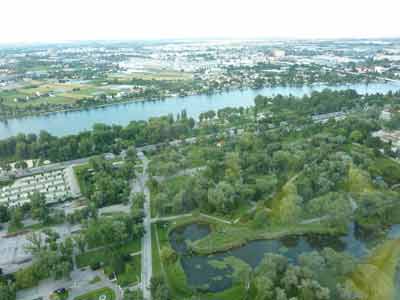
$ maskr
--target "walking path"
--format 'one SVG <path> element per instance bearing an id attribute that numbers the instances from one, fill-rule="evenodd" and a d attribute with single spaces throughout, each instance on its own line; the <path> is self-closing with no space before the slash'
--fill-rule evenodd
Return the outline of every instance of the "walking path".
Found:
<path id="1" fill-rule="evenodd" d="M 230 221 L 224 220 L 224 219 L 212 216 L 201 213 L 200 214 L 201 216 L 215 221 L 221 222 L 227 224 L 232 224 L 232 222 Z"/>
<path id="2" fill-rule="evenodd" d="M 150 285 L 152 274 L 152 249 L 151 226 L 151 218 L 150 197 L 150 193 L 148 188 L 146 184 L 148 179 L 147 169 L 149 161 L 144 155 L 143 152 L 138 152 L 138 158 L 142 161 L 143 165 L 143 173 L 138 178 L 139 182 L 141 186 L 141 189 L 145 196 L 144 211 L 144 222 L 143 220 L 145 233 L 142 239 L 142 248 L 141 265 L 142 269 L 141 280 L 143 295 L 144 300 L 151 300 L 151 296 Z"/>
<path id="3" fill-rule="evenodd" d="M 184 214 L 180 215 L 165 217 L 159 217 L 153 218 L 151 219 L 151 223 L 162 222 L 167 221 L 171 221 L 176 220 L 181 218 L 190 217 L 194 215 L 191 213 L 187 213 L 189 214 Z"/>

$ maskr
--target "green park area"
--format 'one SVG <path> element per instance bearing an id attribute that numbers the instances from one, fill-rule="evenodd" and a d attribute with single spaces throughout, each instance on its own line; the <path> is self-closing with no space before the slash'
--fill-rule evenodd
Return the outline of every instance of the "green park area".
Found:
<path id="1" fill-rule="evenodd" d="M 116 298 L 114 291 L 109 288 L 102 288 L 97 290 L 89 292 L 86 294 L 77 297 L 73 300 L 115 300 Z"/>

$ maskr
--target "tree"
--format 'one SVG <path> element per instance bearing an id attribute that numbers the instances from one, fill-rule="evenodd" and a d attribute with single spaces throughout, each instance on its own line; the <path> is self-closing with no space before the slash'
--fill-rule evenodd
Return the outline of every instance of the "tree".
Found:
<path id="1" fill-rule="evenodd" d="M 131 238 L 128 233 L 127 222 L 128 219 L 118 218 L 110 218 L 104 217 L 97 220 L 90 220 L 85 231 L 85 237 L 87 244 L 91 247 L 107 245 L 110 246 L 116 246 L 122 243 Z"/>
<path id="2" fill-rule="evenodd" d="M 236 206 L 237 195 L 232 185 L 226 182 L 222 182 L 218 183 L 216 187 L 209 190 L 208 195 L 208 201 L 217 212 L 224 213 L 228 213 L 232 211 Z"/>
<path id="3" fill-rule="evenodd" d="M 4 205 L 0 205 L 0 223 L 3 223 L 9 221 L 10 217 L 8 207 Z"/>
<path id="4" fill-rule="evenodd" d="M 33 266 L 20 270 L 15 273 L 15 277 L 16 287 L 18 290 L 21 289 L 30 288 L 36 285 L 39 281 L 38 273 L 37 273 L 35 268 Z"/>
<path id="5" fill-rule="evenodd" d="M 143 294 L 140 290 L 136 291 L 131 291 L 127 290 L 124 294 L 124 296 L 123 300 L 143 300 Z"/>
<path id="6" fill-rule="evenodd" d="M 32 254 L 34 257 L 39 258 L 46 249 L 47 248 L 45 243 L 44 242 L 40 233 L 37 233 L 33 232 L 27 236 L 27 240 L 30 242 L 27 246 L 26 244 L 25 250 Z"/>
<path id="7" fill-rule="evenodd" d="M 21 161 L 17 161 L 15 164 L 15 168 L 22 169 L 26 169 L 28 167 L 27 163 L 23 160 Z"/>
<path id="8" fill-rule="evenodd" d="M 77 245 L 78 249 L 80 252 L 80 253 L 84 253 L 86 248 L 86 240 L 84 235 L 80 233 L 80 234 L 74 236 L 74 240 L 76 245 Z"/>
<path id="9" fill-rule="evenodd" d="M 278 179 L 277 179 L 276 175 L 266 175 L 268 176 L 264 176 L 256 178 L 256 182 L 255 186 L 256 190 L 256 197 L 257 199 L 261 199 L 264 197 L 271 198 L 275 190 L 278 183 Z"/>
<path id="10" fill-rule="evenodd" d="M 22 212 L 21 208 L 17 207 L 19 208 L 15 208 L 11 211 L 11 215 L 10 224 L 9 222 L 10 229 L 20 229 L 23 227 L 22 220 Z"/>
<path id="11" fill-rule="evenodd" d="M 161 256 L 163 262 L 164 262 L 167 264 L 172 264 L 176 262 L 178 258 L 177 254 L 176 253 L 172 248 L 168 247 L 163 247 L 161 250 L 160 256 Z"/>
<path id="12" fill-rule="evenodd" d="M 31 206 L 31 212 L 33 219 L 35 219 L 39 220 L 44 224 L 48 224 L 50 220 L 50 211 L 46 203 L 46 199 L 44 195 L 44 194 L 36 192 L 30 196 Z"/>
<path id="13" fill-rule="evenodd" d="M 130 162 L 135 163 L 137 159 L 137 152 L 135 148 L 134 147 L 130 147 L 126 152 L 125 160 Z"/>
<path id="14" fill-rule="evenodd" d="M 358 130 L 353 130 L 355 131 L 352 131 L 350 135 L 350 139 L 354 142 L 358 143 L 362 141 L 363 137 L 363 136 L 362 132 Z"/>
<path id="15" fill-rule="evenodd" d="M 7 283 L 3 282 L 0 281 L 0 299 L 3 300 L 15 300 L 16 298 L 16 292 L 15 285 L 11 283 Z"/>
<path id="16" fill-rule="evenodd" d="M 168 287 L 165 282 L 164 278 L 160 276 L 156 276 L 158 277 L 153 277 L 151 278 L 150 287 L 152 295 L 154 300 L 171 300 L 171 296 Z"/>
<path id="17" fill-rule="evenodd" d="M 226 179 L 230 182 L 233 183 L 240 180 L 241 175 L 240 174 L 240 161 L 238 153 L 228 153 L 225 158 L 225 175 Z"/>
<path id="18" fill-rule="evenodd" d="M 258 211 L 255 214 L 253 224 L 254 222 L 254 227 L 257 229 L 263 228 L 268 225 L 269 221 L 267 210 L 263 209 Z"/>

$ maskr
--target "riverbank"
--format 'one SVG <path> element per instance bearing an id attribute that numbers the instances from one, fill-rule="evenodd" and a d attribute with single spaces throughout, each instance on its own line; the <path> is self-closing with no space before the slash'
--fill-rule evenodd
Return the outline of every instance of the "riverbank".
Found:
<path id="1" fill-rule="evenodd" d="M 154 102 L 161 101 L 172 98 L 184 98 L 194 96 L 206 95 L 210 96 L 223 93 L 248 90 L 257 91 L 265 89 L 288 88 L 295 88 L 314 87 L 323 86 L 327 88 L 336 88 L 345 84 L 333 84 L 322 82 L 317 82 L 306 85 L 302 84 L 294 85 L 287 85 L 283 84 L 277 85 L 267 85 L 260 88 L 248 87 L 234 87 L 201 92 L 197 91 L 185 91 L 182 95 L 174 94 L 163 95 L 162 97 L 145 98 L 141 97 L 128 99 L 122 98 L 105 103 L 97 100 L 89 100 L 96 103 L 91 104 L 89 103 L 81 104 L 77 107 L 73 107 L 62 109 L 60 109 L 58 104 L 51 104 L 49 109 L 45 111 L 37 111 L 39 112 L 30 111 L 22 112 L 18 110 L 14 115 L 4 115 L 0 113 L 0 122 L 6 122 L 11 119 L 21 119 L 26 117 L 45 116 L 60 113 L 64 113 L 89 110 L 92 109 L 98 109 L 110 106 L 117 105 L 127 104 L 135 102 Z M 386 81 L 375 80 L 377 81 L 369 82 L 362 81 L 350 83 L 353 85 L 362 84 L 366 85 L 379 83 L 383 83 Z M 54 109 L 50 108 L 54 105 Z M 71 105 L 77 105 L 76 103 Z"/>
<path id="2" fill-rule="evenodd" d="M 324 85 L 317 85 L 298 87 L 287 87 L 281 86 L 264 88 L 257 90 L 252 89 L 224 91 L 210 95 L 204 94 L 182 97 L 171 97 L 164 100 L 156 100 L 148 101 L 147 99 L 123 101 L 119 103 L 105 103 L 102 107 L 94 108 L 79 109 L 71 111 L 62 110 L 46 114 L 20 118 L 7 119 L 7 122 L 0 122 L 0 139 L 6 138 L 21 133 L 28 134 L 32 133 L 39 134 L 43 129 L 55 136 L 61 136 L 80 133 L 91 128 L 97 123 L 112 124 L 124 126 L 128 125 L 132 121 L 144 121 L 154 117 L 164 116 L 169 114 L 176 115 L 185 109 L 188 117 L 197 119 L 201 113 L 212 110 L 215 111 L 227 107 L 248 107 L 253 106 L 255 97 L 260 94 L 265 96 L 284 95 L 292 95 L 298 97 L 328 88 L 335 90 L 342 90 L 351 89 L 355 90 L 360 94 L 372 94 L 379 93 L 384 94 L 390 91 L 395 91 L 400 90 L 400 85 L 392 83 L 374 83 L 372 84 L 351 84 L 330 86 Z"/>
<path id="3" fill-rule="evenodd" d="M 166 97 L 155 99 L 149 98 L 151 99 L 141 98 L 117 101 L 114 101 L 106 103 L 79 107 L 73 107 L 65 109 L 57 109 L 40 112 L 33 112 L 19 113 L 15 115 L 9 116 L 5 116 L 0 115 L 0 122 L 7 122 L 12 119 L 22 119 L 27 117 L 31 117 L 48 116 L 53 114 L 64 113 L 83 111 L 94 109 L 99 109 L 110 106 L 127 104 L 137 102 L 153 102 L 162 101 L 168 98 L 174 96 L 166 96 Z"/>

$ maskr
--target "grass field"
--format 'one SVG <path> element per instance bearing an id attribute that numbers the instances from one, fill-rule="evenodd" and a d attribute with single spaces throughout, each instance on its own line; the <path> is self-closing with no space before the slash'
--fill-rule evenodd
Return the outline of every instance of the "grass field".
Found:
<path id="1" fill-rule="evenodd" d="M 141 274 L 141 255 L 136 255 L 134 256 L 133 256 L 131 261 L 127 262 L 125 265 L 125 271 L 122 273 L 117 275 L 117 281 L 120 286 L 124 287 L 136 284 L 140 282 Z"/>
<path id="2" fill-rule="evenodd" d="M 147 72 L 137 72 L 129 74 L 114 74 L 109 77 L 114 78 L 118 78 L 124 80 L 128 80 L 134 78 L 138 78 L 146 80 L 188 80 L 192 78 L 192 73 L 174 71 L 170 70 L 150 69 L 148 69 Z"/>
<path id="3" fill-rule="evenodd" d="M 103 248 L 98 250 L 88 251 L 84 253 L 77 256 L 76 258 L 78 269 L 93 264 L 97 263 L 102 262 L 106 264 L 108 261 L 110 248 Z M 129 254 L 139 252 L 141 249 L 141 240 L 135 240 L 127 243 L 116 249 L 118 251 L 122 254 Z"/>
<path id="4" fill-rule="evenodd" d="M 48 83 L 38 82 L 28 86 L 17 89 L 5 91 L 0 91 L 0 98 L 5 99 L 5 104 L 12 106 L 15 106 L 23 108 L 29 105 L 38 106 L 44 104 L 71 104 L 79 100 L 86 98 L 93 97 L 97 92 L 107 94 L 109 94 L 113 91 L 105 87 L 97 87 L 96 85 L 84 84 L 58 83 Z M 17 98 L 34 97 L 38 93 L 43 94 L 51 94 L 54 96 L 41 96 L 38 98 L 32 99 L 25 102 L 15 102 L 14 99 Z"/>
<path id="5" fill-rule="evenodd" d="M 400 240 L 390 240 L 385 242 L 381 245 L 368 257 L 364 263 L 360 264 L 349 280 L 350 286 L 361 295 L 361 300 L 394 300 L 395 298 L 397 288 L 395 282 L 396 278 L 395 278 L 400 257 Z"/>
<path id="6" fill-rule="evenodd" d="M 116 296 L 114 292 L 109 288 L 104 288 L 96 290 L 83 295 L 77 297 L 76 296 L 74 300 L 99 300 L 99 297 L 103 295 L 105 296 L 105 299 L 103 300 L 115 300 Z"/>
<path id="7" fill-rule="evenodd" d="M 358 193 L 371 192 L 375 190 L 370 179 L 369 174 L 358 168 L 353 165 L 351 165 L 349 170 L 349 174 L 347 184 L 347 188 L 348 192 L 353 193 Z"/>
<path id="8" fill-rule="evenodd" d="M 297 198 L 297 189 L 294 183 L 294 179 L 287 182 L 282 188 L 280 192 L 276 194 L 276 195 L 272 200 L 272 204 L 270 208 L 272 209 L 271 216 L 271 222 L 279 224 L 284 223 L 293 222 L 297 216 L 297 207 L 295 201 L 296 196 Z"/>
<path id="9" fill-rule="evenodd" d="M 202 239 L 197 241 L 192 244 L 192 250 L 200 254 L 209 254 L 217 252 L 222 252 L 245 244 L 253 240 L 276 239 L 291 235 L 299 235 L 308 233 L 329 234 L 336 234 L 343 233 L 338 231 L 339 229 L 326 226 L 326 224 L 318 223 L 303 225 L 298 224 L 290 225 L 276 225 L 263 229 L 258 230 L 246 225 L 230 225 L 219 223 L 212 226 L 213 230 L 209 235 Z"/>

